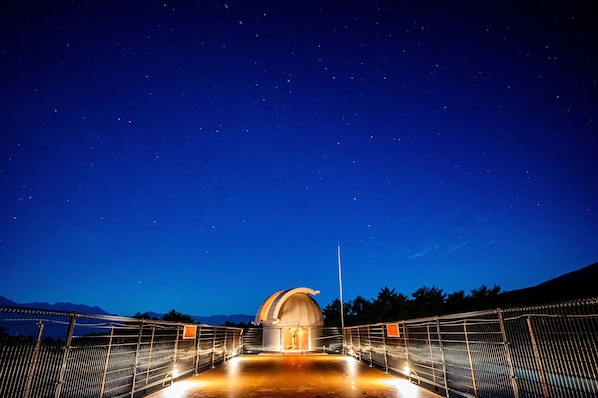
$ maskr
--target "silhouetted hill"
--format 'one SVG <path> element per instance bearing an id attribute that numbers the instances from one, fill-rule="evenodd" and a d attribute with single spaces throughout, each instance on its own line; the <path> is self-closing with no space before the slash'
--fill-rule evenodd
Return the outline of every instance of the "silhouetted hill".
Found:
<path id="1" fill-rule="evenodd" d="M 0 306 L 46 310 L 54 311 L 75 312 L 83 314 L 90 314 L 109 315 L 109 313 L 96 306 L 93 307 L 81 304 L 74 304 L 67 302 L 59 302 L 52 304 L 45 302 L 19 303 L 15 302 L 4 297 L 0 296 Z M 230 315 L 192 316 L 191 317 L 195 323 L 213 325 L 224 325 L 227 321 L 236 324 L 243 323 L 248 324 L 255 319 L 253 315 L 237 314 Z M 147 313 L 151 318 L 162 319 L 163 314 L 152 312 Z"/>
<path id="2" fill-rule="evenodd" d="M 69 302 L 59 302 L 52 304 L 45 302 L 19 303 L 15 302 L 4 297 L 0 296 L 0 305 L 5 306 L 36 309 L 44 310 L 57 311 L 72 312 L 92 314 L 109 315 L 109 313 L 96 306 L 90 306 L 82 304 L 73 304 Z"/>
<path id="3" fill-rule="evenodd" d="M 240 314 L 234 314 L 232 315 L 219 315 L 203 316 L 191 315 L 191 317 L 195 323 L 205 324 L 210 325 L 224 325 L 227 321 L 235 324 L 243 323 L 248 324 L 256 318 L 252 315 Z M 151 318 L 162 319 L 164 314 L 157 313 L 153 312 L 146 312 Z"/>
<path id="4" fill-rule="evenodd" d="M 498 296 L 501 307 L 510 306 L 516 306 L 538 304 L 588 298 L 598 297 L 598 263 L 594 263 L 581 269 L 571 272 L 547 281 L 535 286 L 511 291 L 504 292 Z"/>

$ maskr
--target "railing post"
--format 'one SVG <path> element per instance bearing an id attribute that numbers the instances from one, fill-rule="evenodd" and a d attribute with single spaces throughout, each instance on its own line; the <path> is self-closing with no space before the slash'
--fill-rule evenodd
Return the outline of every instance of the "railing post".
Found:
<path id="1" fill-rule="evenodd" d="M 152 356 L 154 339 L 155 337 L 155 326 L 152 326 L 152 331 L 148 356 L 148 362 L 146 372 L 146 378 L 145 385 L 147 386 L 149 382 L 149 375 L 150 373 Z"/>
<path id="2" fill-rule="evenodd" d="M 144 321 L 145 320 L 141 319 L 139 327 L 138 339 L 137 341 L 135 357 L 133 367 L 133 371 L 132 384 L 131 388 L 130 397 L 133 398 L 135 391 L 136 380 L 138 364 L 139 354 L 142 337 Z"/>
<path id="3" fill-rule="evenodd" d="M 503 341 L 507 363 L 509 367 L 509 373 L 513 390 L 514 398 L 519 398 L 519 390 L 517 381 L 516 376 L 514 370 L 514 366 L 510 350 L 505 327 L 504 325 L 503 312 L 499 308 L 497 313 Z"/>
<path id="4" fill-rule="evenodd" d="M 107 373 L 109 362 L 110 357 L 113 338 L 114 328 L 114 326 L 111 326 L 110 333 L 109 341 L 107 350 L 105 362 L 103 372 L 101 385 L 99 397 L 103 398 L 105 389 L 105 384 L 107 376 Z"/>
<path id="5" fill-rule="evenodd" d="M 430 358 L 432 373 L 432 377 L 434 382 L 436 383 L 436 377 L 435 364 L 432 347 L 431 341 L 430 324 L 426 322 L 426 326 L 428 343 Z"/>
<path id="6" fill-rule="evenodd" d="M 215 368 L 215 355 L 216 337 L 217 330 L 215 327 L 211 327 L 213 328 L 213 337 L 212 356 L 212 361 L 211 368 Z"/>
<path id="7" fill-rule="evenodd" d="M 385 373 L 389 373 L 388 364 L 387 354 L 386 337 L 386 324 L 385 326 L 383 323 L 382 328 L 383 345 L 384 353 L 385 369 Z"/>
<path id="8" fill-rule="evenodd" d="M 370 325 L 367 325 L 368 338 L 369 346 L 370 367 L 373 367 L 372 347 L 371 335 L 370 330 Z"/>
<path id="9" fill-rule="evenodd" d="M 541 383 L 543 395 L 544 398 L 549 398 L 548 386 L 544 370 L 543 371 L 542 360 L 536 338 L 535 326 L 530 315 L 526 319 L 528 328 L 530 335 L 534 357 L 538 371 Z"/>
<path id="10" fill-rule="evenodd" d="M 343 348 L 343 352 L 346 356 L 346 349 L 345 345 L 346 337 L 345 335 L 346 331 L 341 328 L 341 332 L 342 334 L 341 339 L 342 337 L 341 343 Z M 354 352 L 353 334 L 351 328 L 347 328 L 347 331 L 349 331 L 351 352 L 352 351 Z"/>
<path id="11" fill-rule="evenodd" d="M 466 327 L 467 320 L 464 320 L 463 326 L 466 345 L 471 375 L 472 381 L 472 387 L 474 392 L 474 396 L 477 398 L 478 396 L 476 382 L 475 374 L 474 369 L 472 357 L 470 347 L 467 330 L 467 325 Z"/>
<path id="12" fill-rule="evenodd" d="M 38 334 L 29 371 L 25 390 L 23 398 L 28 398 L 30 392 L 34 374 L 39 354 L 41 343 L 41 339 L 44 327 L 44 323 L 40 319 L 38 322 Z"/>
<path id="13" fill-rule="evenodd" d="M 178 350 L 178 346 L 181 328 L 182 325 L 179 322 L 177 325 L 177 331 L 174 349 L 173 369 L 174 370 L 176 366 L 177 362 Z M 173 375 L 173 383 L 174 381 L 174 373 Z"/>
<path id="14" fill-rule="evenodd" d="M 358 355 L 360 363 L 362 360 L 361 342 L 360 326 L 357 326 L 357 330 L 358 346 L 358 351 L 359 355 Z"/>
<path id="15" fill-rule="evenodd" d="M 403 336 L 404 341 L 406 357 L 406 364 L 410 369 L 411 367 L 410 362 L 409 347 L 408 349 L 409 344 L 409 340 L 408 342 L 409 336 L 407 326 L 407 325 L 404 320 L 403 322 L 402 320 L 403 328 L 403 332 L 404 338 Z M 409 370 L 408 378 L 410 379 L 411 370 Z"/>
<path id="16" fill-rule="evenodd" d="M 64 383 L 64 378 L 66 371 L 69 354 L 72 342 L 72 338 L 74 331 L 75 324 L 77 315 L 76 313 L 71 313 L 67 334 L 64 350 L 64 353 L 61 366 L 58 382 L 57 382 L 55 391 L 54 398 L 60 398 L 62 387 Z"/>
<path id="17" fill-rule="evenodd" d="M 228 327 L 225 328 L 225 333 L 223 345 L 223 361 L 226 361 L 227 353 L 227 345 L 228 331 Z"/>
<path id="18" fill-rule="evenodd" d="M 198 328 L 199 329 L 197 338 L 196 349 L 195 369 L 195 372 L 193 373 L 197 374 L 198 372 L 200 356 L 200 352 L 201 332 L 201 325 L 199 325 Z"/>
<path id="19" fill-rule="evenodd" d="M 439 318 L 438 316 L 435 316 L 437 331 L 438 340 L 443 370 L 444 379 L 445 393 L 447 398 L 450 396 L 449 391 L 448 382 L 448 378 L 446 365 L 446 361 L 444 351 L 441 334 Z"/>

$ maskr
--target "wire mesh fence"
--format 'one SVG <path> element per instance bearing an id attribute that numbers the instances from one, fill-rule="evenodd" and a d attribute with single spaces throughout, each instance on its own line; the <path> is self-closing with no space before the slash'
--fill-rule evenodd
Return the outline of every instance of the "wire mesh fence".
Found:
<path id="1" fill-rule="evenodd" d="M 175 378 L 200 372 L 239 354 L 242 346 L 242 329 L 237 328 L 203 325 L 193 325 L 153 320 L 4 307 L 0 307 L 0 398 L 28 398 L 139 397 L 150 391 L 172 383 Z"/>
<path id="2" fill-rule="evenodd" d="M 347 327 L 344 331 L 344 351 L 362 361 L 390 372 L 403 374 L 414 381 L 447 397 L 512 397 L 516 398 L 539 397 L 598 397 L 598 298 L 540 306 L 484 311 L 388 323 Z"/>
<path id="3" fill-rule="evenodd" d="M 526 397 L 598 397 L 598 298 L 549 305 L 492 310 L 388 323 L 348 327 L 341 333 L 340 328 L 323 328 L 320 340 L 322 351 L 335 353 L 343 351 L 369 364 L 390 372 L 403 374 L 414 381 L 447 397 Z M 0 307 L 0 398 L 139 397 L 173 382 L 175 378 L 198 373 L 243 352 L 261 351 L 262 330 L 237 328 L 203 325 L 195 325 L 120 317 Z"/>

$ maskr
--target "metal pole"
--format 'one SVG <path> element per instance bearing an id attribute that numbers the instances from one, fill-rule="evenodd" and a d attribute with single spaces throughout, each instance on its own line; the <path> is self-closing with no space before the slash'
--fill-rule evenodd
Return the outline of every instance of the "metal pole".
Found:
<path id="1" fill-rule="evenodd" d="M 339 282 L 339 289 L 340 295 L 339 293 L 340 301 L 340 308 L 341 326 L 342 331 L 343 329 L 342 339 L 343 347 L 344 345 L 344 316 L 343 293 L 342 280 L 341 257 L 341 252 L 340 243 L 337 247 L 338 272 Z"/>
<path id="2" fill-rule="evenodd" d="M 225 332 L 223 348 L 223 362 L 227 361 L 226 360 L 227 354 L 227 344 L 228 332 L 228 328 L 225 328 Z"/>
<path id="3" fill-rule="evenodd" d="M 142 337 L 144 320 L 142 319 L 141 318 L 139 329 L 138 339 L 137 341 L 135 357 L 133 367 L 133 371 L 132 384 L 131 388 L 130 397 L 133 398 L 135 391 L 136 380 L 139 357 L 139 354 Z"/>
<path id="4" fill-rule="evenodd" d="M 62 388 L 66 371 L 68 359 L 71 346 L 77 313 L 72 313 L 70 317 L 70 321 L 69 325 L 65 344 L 63 357 L 58 382 L 56 383 L 56 387 L 55 391 L 54 398 L 60 398 Z"/>
<path id="5" fill-rule="evenodd" d="M 212 356 L 212 361 L 211 368 L 215 368 L 215 364 L 214 366 L 215 360 L 215 352 L 216 338 L 217 328 L 216 330 L 213 326 L 213 337 Z"/>
<path id="6" fill-rule="evenodd" d="M 111 328 L 109 340 L 106 357 L 104 367 L 101 386 L 99 398 L 103 398 L 104 393 L 105 389 L 105 383 L 106 381 L 109 362 L 109 360 L 111 352 L 112 342 L 113 338 L 114 328 L 112 325 Z"/>
<path id="7" fill-rule="evenodd" d="M 549 394 L 547 382 L 545 374 L 543 368 L 542 364 L 542 360 L 536 339 L 535 327 L 533 321 L 529 315 L 526 320 L 527 320 L 527 324 L 530 335 L 534 356 L 540 378 L 542 388 L 543 396 L 547 398 L 550 396 Z"/>
<path id="8" fill-rule="evenodd" d="M 41 344 L 41 339 L 44 327 L 43 321 L 39 320 L 38 323 L 38 334 L 36 344 L 33 355 L 28 375 L 27 382 L 23 398 L 28 398 L 30 392 L 34 374 L 37 362 Z"/>
<path id="9" fill-rule="evenodd" d="M 362 361 L 361 341 L 360 327 L 358 325 L 357 329 L 358 347 L 358 353 L 359 361 Z"/>
<path id="10" fill-rule="evenodd" d="M 152 331 L 150 343 L 148 358 L 148 362 L 146 372 L 146 378 L 145 385 L 147 386 L 149 382 L 149 377 L 151 366 L 152 354 L 154 341 L 155 333 L 155 326 L 152 326 Z"/>
<path id="11" fill-rule="evenodd" d="M 501 331 L 503 342 L 505 349 L 505 353 L 507 361 L 509 368 L 509 373 L 513 389 L 514 398 L 519 398 L 519 390 L 516 376 L 515 374 L 513 360 L 511 356 L 508 339 L 507 338 L 505 326 L 504 327 L 503 313 L 501 309 L 498 309 L 497 316 L 498 316 L 499 324 Z"/>
<path id="12" fill-rule="evenodd" d="M 472 357 L 470 347 L 467 330 L 466 324 L 467 320 L 464 320 L 464 322 L 463 326 L 466 345 L 471 375 L 472 381 L 472 385 L 474 393 L 474 396 L 477 398 L 478 396 L 476 382 L 474 369 Z"/>
<path id="13" fill-rule="evenodd" d="M 196 351 L 195 370 L 194 374 L 197 374 L 198 372 L 200 356 L 200 352 L 201 332 L 201 325 L 199 325 L 198 328 L 199 329 L 197 338 Z"/>
<path id="14" fill-rule="evenodd" d="M 449 389 L 448 384 L 448 377 L 446 363 L 441 335 L 440 324 L 438 316 L 435 316 L 437 330 L 438 342 L 440 350 L 443 369 L 444 379 L 445 393 L 445 397 L 450 397 Z"/>
<path id="15" fill-rule="evenodd" d="M 436 376 L 435 365 L 431 340 L 430 327 L 429 323 L 426 324 L 428 343 L 429 351 L 432 371 L 433 381 L 436 382 Z"/>
<path id="16" fill-rule="evenodd" d="M 409 334 L 407 326 L 407 325 L 404 320 L 402 323 L 403 325 L 403 336 L 405 348 L 406 363 L 410 370 L 409 371 L 408 377 L 411 382 L 411 372 L 412 374 L 411 368 L 409 350 L 408 345 L 409 347 Z"/>
<path id="17" fill-rule="evenodd" d="M 373 357 L 372 352 L 373 348 L 371 339 L 370 326 L 369 324 L 367 327 L 368 337 L 369 349 L 370 367 L 373 367 Z"/>
<path id="18" fill-rule="evenodd" d="M 384 353 L 385 369 L 385 373 L 389 373 L 388 361 L 387 356 L 386 336 L 386 325 L 382 325 L 382 331 L 383 345 Z"/>
<path id="19" fill-rule="evenodd" d="M 178 325 L 177 323 L 177 332 L 176 339 L 175 343 L 173 357 L 174 355 L 173 366 L 173 372 L 176 367 L 177 363 L 178 349 L 179 338 L 182 324 L 181 326 L 180 322 Z M 174 372 L 173 374 L 173 378 L 172 382 L 174 383 Z"/>

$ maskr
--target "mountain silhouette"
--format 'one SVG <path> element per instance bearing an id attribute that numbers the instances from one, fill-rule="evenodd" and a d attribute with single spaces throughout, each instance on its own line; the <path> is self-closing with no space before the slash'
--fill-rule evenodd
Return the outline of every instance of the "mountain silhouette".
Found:
<path id="1" fill-rule="evenodd" d="M 548 303 L 598 297 L 598 262 L 577 270 L 570 272 L 558 277 L 554 278 L 535 286 L 521 289 L 504 292 L 499 295 L 498 301 L 502 307 L 507 307 Z"/>
<path id="2" fill-rule="evenodd" d="M 69 302 L 59 302 L 52 304 L 44 302 L 18 303 L 1 296 L 0 297 L 0 306 L 1 306 L 36 309 L 43 310 L 55 311 L 72 312 L 92 314 L 108 315 L 110 314 L 97 306 L 90 306 L 82 304 L 73 304 Z"/>
<path id="3" fill-rule="evenodd" d="M 74 304 L 67 302 L 59 302 L 52 304 L 44 302 L 18 303 L 4 297 L 0 296 L 0 306 L 23 308 L 43 310 L 67 312 L 74 312 L 84 314 L 89 314 L 110 315 L 108 312 L 97 306 L 90 306 L 82 304 Z M 216 325 L 223 325 L 227 322 L 238 324 L 243 323 L 248 324 L 255 319 L 254 315 L 236 314 L 231 315 L 190 316 L 194 322 L 203 324 Z M 164 314 L 152 312 L 146 312 L 151 318 L 162 319 Z"/>

